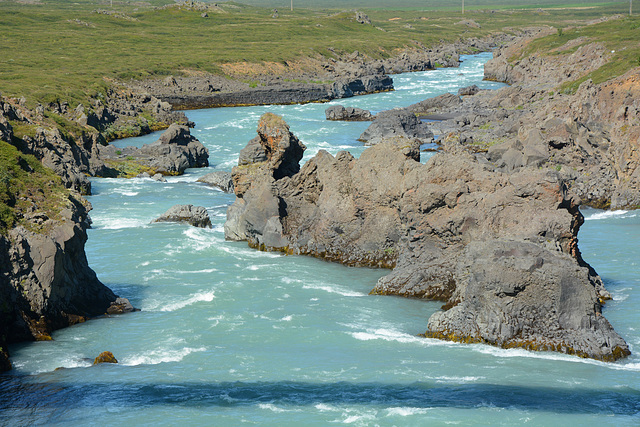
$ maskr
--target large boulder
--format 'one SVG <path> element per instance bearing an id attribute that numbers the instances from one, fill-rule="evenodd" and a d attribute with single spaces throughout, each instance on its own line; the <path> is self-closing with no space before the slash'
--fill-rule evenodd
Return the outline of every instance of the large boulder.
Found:
<path id="1" fill-rule="evenodd" d="M 389 138 L 401 138 L 414 139 L 418 140 L 422 143 L 427 143 L 432 141 L 434 136 L 426 124 L 419 120 L 416 115 L 406 109 L 398 109 L 381 112 L 377 114 L 372 124 L 362 133 L 358 139 L 368 145 L 375 145 Z"/>
<path id="2" fill-rule="evenodd" d="M 258 136 L 249 142 L 252 152 L 259 151 L 260 155 L 252 160 L 249 156 L 240 156 L 239 165 L 233 168 L 232 175 L 236 200 L 227 212 L 227 221 L 225 225 L 225 237 L 235 240 L 246 240 L 258 230 L 262 231 L 267 227 L 272 230 L 268 235 L 276 240 L 268 242 L 268 246 L 277 246 L 282 242 L 279 237 L 281 227 L 277 219 L 284 208 L 273 192 L 273 185 L 279 181 L 292 176 L 299 172 L 300 167 L 299 163 L 303 156 L 306 147 L 290 132 L 289 127 L 281 117 L 267 112 L 261 118 L 258 125 Z M 252 239 L 249 243 L 257 245 L 264 244 L 264 241 Z M 248 204 L 256 209 L 249 211 L 244 211 Z"/>
<path id="3" fill-rule="evenodd" d="M 215 187 L 219 188 L 226 193 L 230 193 L 234 191 L 232 175 L 230 172 L 220 171 L 214 171 L 198 179 L 197 182 L 201 182 L 209 185 Z"/>
<path id="4" fill-rule="evenodd" d="M 185 222 L 193 226 L 203 228 L 210 228 L 212 224 L 206 208 L 199 206 L 194 206 L 190 204 L 185 205 L 175 205 L 168 210 L 153 222 Z"/>
<path id="5" fill-rule="evenodd" d="M 325 110 L 325 115 L 327 120 L 338 121 L 370 121 L 374 118 L 370 111 L 354 107 L 345 107 L 341 105 L 336 105 L 330 107 Z"/>
<path id="6" fill-rule="evenodd" d="M 137 165 L 137 170 L 144 170 L 151 175 L 158 173 L 165 175 L 182 175 L 187 168 L 207 167 L 209 154 L 208 150 L 198 139 L 191 135 L 188 127 L 174 123 L 164 132 L 157 141 L 145 145 L 140 148 L 130 147 L 118 149 L 112 145 L 99 148 L 100 158 L 115 170 L 115 175 L 126 175 L 129 162 Z"/>
<path id="7" fill-rule="evenodd" d="M 169 175 L 182 174 L 187 168 L 208 166 L 208 149 L 194 137 L 191 135 L 188 127 L 183 125 L 173 124 L 160 136 L 159 140 L 151 144 L 143 146 L 138 152 L 137 156 L 148 158 L 149 167 L 160 173 Z"/>

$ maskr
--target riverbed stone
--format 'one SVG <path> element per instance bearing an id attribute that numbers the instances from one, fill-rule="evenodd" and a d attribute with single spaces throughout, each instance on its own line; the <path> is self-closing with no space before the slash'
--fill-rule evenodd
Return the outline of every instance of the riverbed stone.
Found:
<path id="1" fill-rule="evenodd" d="M 204 228 L 211 228 L 212 224 L 206 208 L 199 206 L 195 206 L 191 204 L 184 205 L 174 205 L 153 222 L 185 222 L 195 227 Z"/>

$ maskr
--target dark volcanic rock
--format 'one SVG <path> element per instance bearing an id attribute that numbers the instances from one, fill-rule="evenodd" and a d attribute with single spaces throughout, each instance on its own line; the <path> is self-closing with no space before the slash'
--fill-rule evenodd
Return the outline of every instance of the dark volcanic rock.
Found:
<path id="1" fill-rule="evenodd" d="M 345 107 L 341 105 L 336 105 L 330 107 L 325 110 L 325 115 L 327 120 L 340 121 L 370 121 L 374 118 L 370 111 L 352 107 Z"/>
<path id="2" fill-rule="evenodd" d="M 173 124 L 160 136 L 159 140 L 151 144 L 143 146 L 138 152 L 139 156 L 149 158 L 149 166 L 160 173 L 167 174 L 182 174 L 187 168 L 196 167 L 204 167 L 208 166 L 208 151 L 196 138 L 191 135 L 188 126 Z"/>
<path id="3" fill-rule="evenodd" d="M 218 171 L 214 171 L 198 179 L 197 182 L 202 182 L 212 186 L 217 187 L 227 193 L 234 192 L 234 188 L 233 184 L 232 175 L 230 172 Z"/>
<path id="4" fill-rule="evenodd" d="M 251 243 L 257 245 L 277 246 L 280 242 L 279 237 L 281 226 L 278 220 L 281 209 L 285 209 L 273 192 L 273 184 L 280 180 L 294 175 L 300 171 L 299 163 L 306 148 L 290 131 L 288 126 L 281 117 L 267 112 L 262 116 L 258 125 L 258 137 L 250 141 L 249 145 L 259 144 L 264 154 L 264 160 L 243 163 L 242 156 L 238 166 L 234 167 L 232 173 L 235 193 L 237 197 L 236 201 L 227 211 L 227 221 L 225 225 L 225 237 L 235 240 L 246 240 L 255 234 L 255 230 L 263 230 L 267 228 L 268 241 L 253 239 Z M 245 210 L 247 204 L 258 208 L 249 212 Z"/>
<path id="5" fill-rule="evenodd" d="M 188 127 L 183 125 L 172 124 L 160 137 L 157 141 L 139 148 L 129 147 L 118 149 L 111 145 L 100 148 L 100 155 L 107 163 L 117 165 L 117 163 L 126 160 L 132 160 L 141 165 L 149 168 L 151 172 L 166 175 L 182 175 L 187 168 L 204 167 L 209 165 L 208 160 L 209 154 L 207 148 L 191 134 Z"/>
<path id="6" fill-rule="evenodd" d="M 444 311 L 434 314 L 429 322 L 427 336 L 466 342 L 482 342 L 505 347 L 520 347 L 535 350 L 551 350 L 603 360 L 614 360 L 630 354 L 627 345 L 601 314 L 601 302 L 609 297 L 599 277 L 581 258 L 577 245 L 577 234 L 582 218 L 574 201 L 567 196 L 566 187 L 558 174 L 547 170 L 525 169 L 504 173 L 486 167 L 486 161 L 462 151 L 438 153 L 425 165 L 419 163 L 419 143 L 409 144 L 405 139 L 399 142 L 384 142 L 364 151 L 358 160 L 343 151 L 334 157 L 323 150 L 307 162 L 297 174 L 276 180 L 268 169 L 256 174 L 229 209 L 225 232 L 226 237 L 235 240 L 248 240 L 251 246 L 297 254 L 307 254 L 350 265 L 395 267 L 392 273 L 381 279 L 373 292 L 433 299 L 445 301 Z"/>
<path id="7" fill-rule="evenodd" d="M 408 107 L 409 111 L 419 116 L 441 111 L 441 110 L 455 107 L 462 103 L 460 97 L 450 93 L 448 93 L 428 99 L 412 105 Z"/>
<path id="8" fill-rule="evenodd" d="M 460 89 L 458 91 L 458 95 L 461 96 L 466 96 L 473 95 L 477 94 L 480 90 L 478 86 L 474 84 Z"/>
<path id="9" fill-rule="evenodd" d="M 206 208 L 199 206 L 194 206 L 190 204 L 186 205 L 176 205 L 172 207 L 153 222 L 186 222 L 193 226 L 203 228 L 210 228 L 212 225 Z"/>
<path id="10" fill-rule="evenodd" d="M 0 344 L 30 340 L 50 340 L 51 331 L 81 322 L 90 317 L 104 314 L 117 296 L 99 281 L 87 262 L 84 247 L 87 237 L 88 218 L 86 206 L 71 196 L 57 220 L 48 219 L 42 224 L 46 232 L 36 233 L 21 226 L 11 229 L 6 236 L 0 235 Z"/>
<path id="11" fill-rule="evenodd" d="M 374 145 L 379 143 L 388 138 L 399 138 L 416 139 L 423 143 L 430 142 L 433 138 L 433 134 L 429 129 L 426 123 L 421 122 L 413 113 L 406 109 L 399 109 L 381 112 L 377 114 L 372 124 L 362 133 L 358 139 L 368 145 Z"/>

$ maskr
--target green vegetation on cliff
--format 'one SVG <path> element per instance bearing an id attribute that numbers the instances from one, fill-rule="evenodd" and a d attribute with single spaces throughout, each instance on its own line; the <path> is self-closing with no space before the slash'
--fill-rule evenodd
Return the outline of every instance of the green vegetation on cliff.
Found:
<path id="1" fill-rule="evenodd" d="M 61 179 L 34 157 L 20 152 L 12 145 L 0 139 L 0 234 L 5 234 L 13 225 L 23 223 L 32 229 L 40 227 L 49 218 L 56 218 L 59 213 L 67 204 L 68 192 L 62 184 Z M 35 216 L 29 221 L 25 220 L 30 216 Z"/>
<path id="2" fill-rule="evenodd" d="M 114 1 L 112 9 L 108 2 L 92 0 L 65 1 L 61 0 L 42 0 L 34 3 L 0 1 L 0 88 L 5 96 L 26 96 L 28 104 L 45 103 L 58 99 L 74 103 L 83 102 L 90 96 L 103 93 L 111 81 L 172 74 L 196 75 L 202 72 L 223 73 L 226 64 L 241 64 L 235 71 L 251 70 L 250 64 L 266 63 L 281 67 L 288 61 L 301 61 L 305 58 L 332 57 L 357 50 L 374 58 L 390 57 L 399 49 L 424 45 L 428 46 L 520 27 L 533 25 L 570 26 L 584 20 L 626 11 L 626 3 L 610 3 L 604 6 L 575 9 L 537 9 L 468 11 L 464 16 L 458 11 L 401 10 L 373 9 L 365 10 L 373 25 L 357 23 L 354 11 L 297 9 L 292 12 L 283 6 L 274 19 L 272 9 L 231 3 L 217 3 L 219 7 L 208 11 L 205 19 L 201 10 L 177 7 L 155 8 L 160 5 L 175 3 L 165 0 L 155 0 L 143 3 Z M 463 19 L 471 20 L 481 26 L 457 24 Z M 522 5 L 529 6 L 542 3 L 531 0 Z M 496 6 L 505 6 L 504 2 L 495 0 Z"/>
<path id="3" fill-rule="evenodd" d="M 593 25 L 566 29 L 553 35 L 538 39 L 531 43 L 521 56 L 528 56 L 534 54 L 548 54 L 549 50 L 565 45 L 573 40 L 574 44 L 571 50 L 562 52 L 567 53 L 576 50 L 580 47 L 595 42 L 601 42 L 611 54 L 608 63 L 591 73 L 576 80 L 565 82 L 560 89 L 570 93 L 575 92 L 581 83 L 591 78 L 596 85 L 622 75 L 629 70 L 640 65 L 640 17 L 635 16 L 631 17 L 626 16 L 621 18 Z"/>

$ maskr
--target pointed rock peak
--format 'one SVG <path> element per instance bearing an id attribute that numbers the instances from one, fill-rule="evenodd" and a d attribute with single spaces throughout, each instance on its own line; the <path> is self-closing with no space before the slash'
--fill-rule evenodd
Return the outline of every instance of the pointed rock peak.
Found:
<path id="1" fill-rule="evenodd" d="M 303 156 L 306 146 L 299 141 L 297 137 L 290 132 L 289 127 L 282 117 L 271 113 L 265 113 L 259 121 L 257 130 L 261 145 L 265 153 L 269 168 L 273 170 L 273 175 L 276 180 L 288 176 L 292 176 L 300 170 L 299 163 Z"/>

